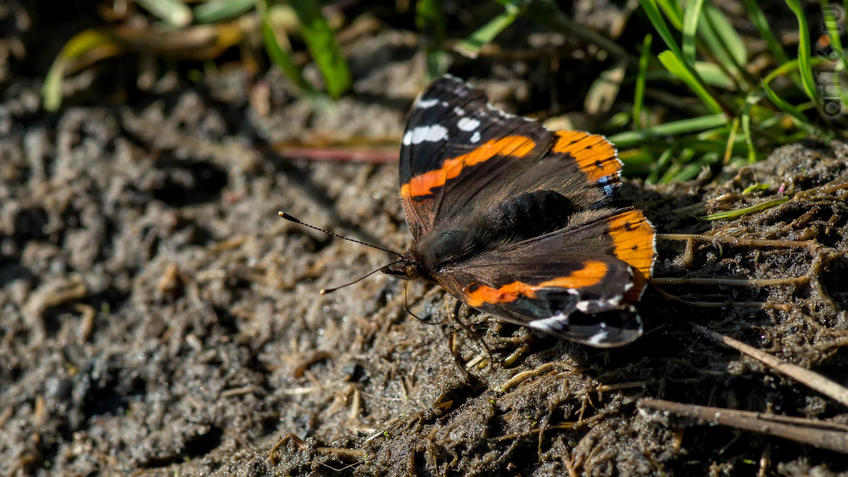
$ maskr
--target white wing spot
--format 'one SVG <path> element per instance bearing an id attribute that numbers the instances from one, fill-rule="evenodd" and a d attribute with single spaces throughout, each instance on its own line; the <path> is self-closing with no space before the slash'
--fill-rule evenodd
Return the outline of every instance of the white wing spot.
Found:
<path id="1" fill-rule="evenodd" d="M 431 125 L 419 126 L 407 131 L 404 135 L 402 141 L 406 146 L 419 144 L 423 142 L 437 142 L 447 139 L 448 130 L 443 126 L 437 124 Z"/>
<path id="2" fill-rule="evenodd" d="M 432 99 L 419 99 L 416 103 L 416 108 L 422 109 L 426 109 L 431 107 L 434 106 L 439 103 L 439 100 L 435 98 L 430 98 Z"/>
<path id="3" fill-rule="evenodd" d="M 591 336 L 587 341 L 588 344 L 596 346 L 606 342 L 609 337 L 609 332 L 603 328 L 601 331 Z"/>
<path id="4" fill-rule="evenodd" d="M 528 326 L 547 332 L 553 332 L 562 331 L 568 324 L 568 316 L 562 313 L 557 314 L 547 318 L 534 320 L 529 322 Z"/>
<path id="5" fill-rule="evenodd" d="M 470 140 L 471 143 L 476 143 L 480 141 L 481 137 L 480 133 L 479 131 L 475 131 L 471 137 Z"/>
<path id="6" fill-rule="evenodd" d="M 476 130 L 480 126 L 480 121 L 476 119 L 465 117 L 461 117 L 457 123 L 457 126 L 460 130 L 468 132 Z"/>
<path id="7" fill-rule="evenodd" d="M 575 306 L 578 311 L 588 314 L 615 308 L 619 305 L 623 297 L 623 295 L 613 296 L 606 299 L 590 300 L 586 300 L 578 301 Z M 626 290 L 633 284 L 628 284 L 630 285 L 624 289 Z"/>

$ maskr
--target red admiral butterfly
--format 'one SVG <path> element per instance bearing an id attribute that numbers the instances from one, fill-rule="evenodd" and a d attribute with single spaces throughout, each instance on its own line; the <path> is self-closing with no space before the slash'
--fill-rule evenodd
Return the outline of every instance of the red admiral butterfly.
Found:
<path id="1" fill-rule="evenodd" d="M 575 131 L 550 131 L 537 122 L 507 114 L 489 106 L 485 93 L 447 75 L 433 82 L 414 102 L 400 149 L 400 192 L 405 217 L 415 241 L 401 261 L 382 268 L 383 273 L 433 281 L 470 306 L 513 323 L 535 328 L 576 342 L 605 348 L 630 343 L 642 334 L 642 324 L 632 305 L 640 296 L 651 273 L 655 255 L 655 231 L 641 211 L 609 205 L 620 185 L 621 165 L 613 145 L 601 136 Z"/>
<path id="2" fill-rule="evenodd" d="M 642 323 L 634 308 L 652 272 L 655 255 L 655 231 L 641 211 L 611 204 L 620 184 L 621 165 L 614 146 L 602 136 L 576 131 L 550 131 L 538 122 L 504 113 L 489 106 L 485 93 L 449 75 L 434 81 L 415 101 L 408 120 L 400 154 L 400 192 L 404 213 L 415 243 L 398 260 L 379 269 L 386 274 L 434 281 L 468 305 L 511 323 L 527 326 L 573 341 L 597 347 L 621 346 L 634 340 L 642 334 Z M 300 223 L 288 214 L 279 214 Z"/>

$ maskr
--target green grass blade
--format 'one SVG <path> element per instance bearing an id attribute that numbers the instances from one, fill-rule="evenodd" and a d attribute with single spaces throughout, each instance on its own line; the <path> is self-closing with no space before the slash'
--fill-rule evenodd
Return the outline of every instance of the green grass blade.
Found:
<path id="1" fill-rule="evenodd" d="M 695 178 L 705 166 L 700 163 L 696 163 L 692 164 L 689 164 L 682 168 L 679 172 L 669 179 L 666 183 L 677 182 L 681 182 L 689 180 Z"/>
<path id="2" fill-rule="evenodd" d="M 757 161 L 756 148 L 753 139 L 751 124 L 751 108 L 759 99 L 750 94 L 745 103 L 745 107 L 741 117 L 741 122 L 743 133 L 748 151 L 748 162 L 753 163 Z"/>
<path id="3" fill-rule="evenodd" d="M 732 156 L 737 133 L 740 124 L 740 120 L 738 117 L 733 119 L 730 130 L 728 134 L 728 138 L 723 158 L 723 163 L 726 164 L 729 162 Z"/>
<path id="4" fill-rule="evenodd" d="M 44 109 L 48 111 L 55 111 L 60 108 L 62 100 L 62 85 L 65 69 L 69 61 L 73 60 L 98 47 L 112 45 L 116 54 L 120 48 L 111 35 L 97 30 L 89 29 L 76 34 L 65 44 L 46 74 L 42 88 L 42 100 Z"/>
<path id="5" fill-rule="evenodd" d="M 770 101 L 782 111 L 792 116 L 800 127 L 804 128 L 811 134 L 817 134 L 818 132 L 816 128 L 806 117 L 800 109 L 782 98 L 763 80 L 761 84 Z"/>
<path id="6" fill-rule="evenodd" d="M 66 63 L 63 59 L 57 58 L 52 65 L 45 77 L 41 92 L 42 96 L 42 103 L 45 110 L 50 111 L 57 111 L 60 107 L 63 99 L 62 92 L 62 85 Z"/>
<path id="7" fill-rule="evenodd" d="M 696 58 L 696 33 L 698 25 L 698 21 L 703 4 L 703 0 L 691 0 L 686 3 L 682 29 L 683 38 L 682 47 L 682 57 L 689 66 L 694 65 Z"/>
<path id="8" fill-rule="evenodd" d="M 753 192 L 758 191 L 765 191 L 770 189 L 771 185 L 764 183 L 755 183 L 745 188 L 741 193 L 743 195 L 747 195 Z"/>
<path id="9" fill-rule="evenodd" d="M 746 55 L 743 42 L 721 12 L 710 4 L 706 3 L 698 20 L 698 34 L 705 51 L 710 55 L 717 66 L 725 72 L 735 83 L 736 79 L 744 77 L 742 65 L 745 61 Z M 740 55 L 738 60 L 735 55 Z M 730 52 L 735 49 L 735 53 Z"/>
<path id="10" fill-rule="evenodd" d="M 686 65 L 679 56 L 675 55 L 673 51 L 667 50 L 659 54 L 658 58 L 668 71 L 685 83 L 701 100 L 708 110 L 714 113 L 721 113 L 722 109 L 717 101 L 713 98 L 693 72 Z"/>
<path id="11" fill-rule="evenodd" d="M 327 91 L 331 97 L 338 98 L 351 86 L 351 76 L 345 60 L 338 45 L 331 29 L 322 15 L 320 2 L 316 0 L 289 0 L 289 4 L 293 7 L 300 21 L 301 31 L 305 42 L 324 79 Z"/>
<path id="12" fill-rule="evenodd" d="M 137 0 L 137 3 L 150 13 L 169 25 L 180 27 L 188 25 L 192 22 L 192 14 L 191 9 L 180 0 Z"/>
<path id="13" fill-rule="evenodd" d="M 255 4 L 255 0 L 210 0 L 194 7 L 193 14 L 195 21 L 199 23 L 214 23 L 230 19 L 242 14 L 254 8 Z"/>
<path id="14" fill-rule="evenodd" d="M 677 148 L 673 145 L 663 151 L 657 161 L 649 175 L 646 179 L 646 182 L 652 184 L 656 184 L 663 173 L 667 168 L 676 149 Z"/>
<path id="15" fill-rule="evenodd" d="M 680 7 L 680 2 L 677 0 L 656 0 L 656 2 L 668 18 L 676 30 L 682 30 L 683 20 L 683 13 Z"/>
<path id="16" fill-rule="evenodd" d="M 472 58 L 476 58 L 479 54 L 480 49 L 485 45 L 489 43 L 515 20 L 522 12 L 524 8 L 520 6 L 524 2 L 517 0 L 513 0 L 508 2 L 500 2 L 504 5 L 505 11 L 498 15 L 474 32 L 467 38 L 455 46 L 456 51 L 465 56 Z"/>
<path id="17" fill-rule="evenodd" d="M 808 120 L 799 109 L 781 97 L 764 81 L 760 84 L 763 88 L 770 101 L 782 111 L 791 115 L 798 121 L 805 124 Z"/>
<path id="18" fill-rule="evenodd" d="M 698 176 L 702 170 L 719 161 L 720 154 L 715 151 L 711 151 L 711 152 L 704 154 L 701 159 L 696 162 L 689 164 L 682 168 L 682 170 L 672 177 L 669 182 L 680 182 L 693 179 Z"/>
<path id="19" fill-rule="evenodd" d="M 764 79 L 765 83 L 770 83 L 778 76 L 785 75 L 799 69 L 800 67 L 800 61 L 796 59 L 783 64 L 782 64 L 770 72 Z M 818 66 L 826 61 L 825 58 L 820 57 L 816 57 L 809 60 L 812 67 Z"/>
<path id="20" fill-rule="evenodd" d="M 774 57 L 778 64 L 787 63 L 789 59 L 779 42 L 772 32 L 772 28 L 758 4 L 756 0 L 742 0 L 749 14 L 751 20 L 757 29 L 760 35 L 766 42 L 767 47 Z"/>
<path id="21" fill-rule="evenodd" d="M 633 121 L 635 129 L 642 129 L 643 125 L 642 120 L 642 109 L 644 101 L 644 93 L 646 81 L 646 73 L 651 51 L 652 35 L 646 34 L 644 38 L 639 60 L 637 76 L 635 86 L 633 110 Z"/>
<path id="22" fill-rule="evenodd" d="M 716 39 L 722 51 L 728 54 L 729 58 L 736 67 L 741 67 L 747 63 L 747 50 L 741 37 L 723 12 L 708 1 L 703 8 L 703 16 L 710 28 L 712 32 L 716 35 Z"/>
<path id="23" fill-rule="evenodd" d="M 810 34 L 808 24 L 799 0 L 785 0 L 786 4 L 795 15 L 798 22 L 798 26 L 799 42 L 798 51 L 799 71 L 803 88 L 807 96 L 815 102 L 819 101 L 814 80 L 812 66 L 810 60 Z"/>
<path id="24" fill-rule="evenodd" d="M 701 131 L 726 125 L 727 121 L 726 116 L 722 113 L 665 123 L 638 131 L 626 131 L 609 137 L 610 140 L 620 148 L 632 147 L 646 141 L 667 136 L 671 136 L 693 132 Z"/>
<path id="25" fill-rule="evenodd" d="M 681 57 L 682 53 L 680 46 L 676 42 L 661 13 L 657 6 L 656 0 L 640 0 L 640 4 L 654 27 L 668 47 L 676 56 Z"/>
<path id="26" fill-rule="evenodd" d="M 434 40 L 439 41 L 444 39 L 446 28 L 445 19 L 441 0 L 418 0 L 416 4 L 416 15 L 415 22 L 418 29 L 424 33 L 431 36 Z"/>
<path id="27" fill-rule="evenodd" d="M 659 179 L 659 183 L 666 184 L 673 181 L 674 177 L 678 176 L 685 166 L 695 155 L 695 151 L 690 148 L 683 148 L 677 156 L 676 160 L 671 163 L 670 166 Z"/>
<path id="28" fill-rule="evenodd" d="M 260 19 L 260 27 L 265 48 L 267 53 L 271 59 L 280 69 L 290 81 L 296 85 L 302 92 L 311 95 L 315 94 L 314 88 L 303 77 L 300 70 L 290 57 L 289 52 L 282 48 L 270 23 L 266 0 L 256 0 L 256 6 Z"/>
<path id="29" fill-rule="evenodd" d="M 790 200 L 790 197 L 782 197 L 775 199 L 751 206 L 735 210 L 719 212 L 705 216 L 700 220 L 711 221 L 736 218 L 746 214 L 766 210 L 770 208 L 784 203 Z"/>
<path id="30" fill-rule="evenodd" d="M 415 20 L 418 31 L 422 33 L 425 41 L 425 48 L 427 59 L 427 69 L 429 77 L 433 79 L 445 73 L 449 65 L 449 58 L 444 49 L 444 41 L 446 33 L 446 21 L 443 11 L 442 0 L 418 0 L 416 4 L 416 16 Z"/>
<path id="31" fill-rule="evenodd" d="M 699 61 L 694 64 L 694 70 L 703 81 L 707 84 L 725 89 L 732 90 L 736 89 L 736 84 L 715 62 Z"/>
<path id="32" fill-rule="evenodd" d="M 794 59 L 782 64 L 773 70 L 765 77 L 763 81 L 769 83 L 778 76 L 787 74 L 798 69 L 798 60 Z"/>

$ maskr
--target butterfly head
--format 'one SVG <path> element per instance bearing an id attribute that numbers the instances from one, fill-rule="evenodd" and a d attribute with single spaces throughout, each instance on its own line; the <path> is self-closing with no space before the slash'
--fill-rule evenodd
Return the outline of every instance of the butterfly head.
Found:
<path id="1" fill-rule="evenodd" d="M 390 263 L 382 267 L 380 271 L 386 274 L 400 277 L 409 280 L 416 279 L 422 277 L 418 262 L 408 251 L 398 260 Z"/>

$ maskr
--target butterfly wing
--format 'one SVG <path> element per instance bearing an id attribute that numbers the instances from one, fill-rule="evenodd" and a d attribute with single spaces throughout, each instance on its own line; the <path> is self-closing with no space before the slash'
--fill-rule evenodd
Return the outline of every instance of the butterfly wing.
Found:
<path id="1" fill-rule="evenodd" d="M 614 147 L 601 136 L 575 131 L 549 131 L 538 122 L 504 113 L 490 106 L 484 93 L 453 77 L 446 76 L 437 80 L 420 95 L 413 106 L 403 138 L 400 159 L 401 197 L 406 218 L 415 240 L 437 228 L 448 228 L 464 219 L 470 210 L 486 211 L 515 196 L 538 190 L 549 190 L 559 192 L 570 199 L 575 208 L 598 207 L 614 195 L 619 184 L 620 166 Z"/>
<path id="2" fill-rule="evenodd" d="M 492 314 L 506 321 L 532 327 L 576 342 L 599 347 L 619 346 L 631 342 L 642 334 L 642 324 L 631 303 L 636 301 L 650 275 L 655 254 L 653 228 L 641 212 L 632 209 L 606 210 L 586 212 L 594 218 L 584 220 L 581 226 L 565 228 L 485 252 L 443 268 L 434 276 L 441 285 L 470 306 Z"/>

